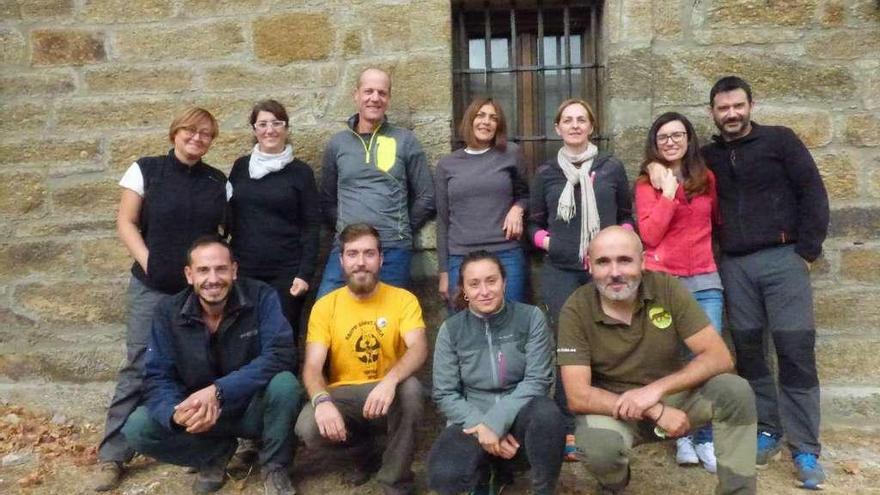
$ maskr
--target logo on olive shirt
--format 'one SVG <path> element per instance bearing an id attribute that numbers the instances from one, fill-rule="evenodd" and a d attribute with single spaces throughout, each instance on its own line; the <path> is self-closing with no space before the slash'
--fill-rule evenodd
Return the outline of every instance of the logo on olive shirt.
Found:
<path id="1" fill-rule="evenodd" d="M 648 315 L 651 322 L 659 329 L 666 329 L 672 324 L 672 318 L 669 312 L 661 306 L 656 305 L 650 307 L 648 311 Z"/>

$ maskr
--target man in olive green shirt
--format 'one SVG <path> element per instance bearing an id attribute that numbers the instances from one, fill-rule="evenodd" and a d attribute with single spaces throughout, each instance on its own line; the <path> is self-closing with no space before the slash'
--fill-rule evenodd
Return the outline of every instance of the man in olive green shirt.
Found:
<path id="1" fill-rule="evenodd" d="M 756 414 L 753 394 L 747 382 L 731 372 L 733 364 L 729 351 L 696 301 L 678 280 L 665 274 L 644 271 L 642 245 L 636 234 L 618 226 L 603 229 L 591 242 L 589 248 L 589 269 L 594 282 L 580 288 L 571 295 L 561 311 L 557 354 L 570 410 L 576 415 L 576 438 L 587 468 L 598 480 L 605 493 L 621 493 L 630 480 L 629 453 L 635 445 L 668 437 L 682 436 L 691 429 L 709 423 L 713 425 L 718 463 L 718 494 L 756 494 L 755 459 Z M 685 364 L 680 350 L 682 341 L 695 357 Z"/>

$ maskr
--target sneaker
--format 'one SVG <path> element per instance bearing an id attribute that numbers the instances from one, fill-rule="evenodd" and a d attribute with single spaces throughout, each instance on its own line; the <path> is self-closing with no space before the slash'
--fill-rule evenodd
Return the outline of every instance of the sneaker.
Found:
<path id="1" fill-rule="evenodd" d="M 694 445 L 694 450 L 705 470 L 710 473 L 717 473 L 717 461 L 714 450 L 714 442 L 704 442 L 702 443 L 698 443 Z"/>
<path id="2" fill-rule="evenodd" d="M 769 432 L 765 431 L 759 431 L 757 437 L 757 444 L 756 467 L 760 469 L 766 467 L 770 461 L 778 459 L 781 455 L 782 443 L 780 437 Z"/>
<path id="3" fill-rule="evenodd" d="M 575 437 L 573 434 L 567 434 L 565 438 L 564 457 L 564 462 L 579 462 L 578 454 L 578 450 Z"/>
<path id="4" fill-rule="evenodd" d="M 676 456 L 676 462 L 681 466 L 698 465 L 700 461 L 695 450 L 694 445 L 690 437 L 685 436 L 677 439 L 676 444 L 677 449 Z"/>
<path id="5" fill-rule="evenodd" d="M 802 488 L 813 490 L 821 490 L 826 477 L 823 469 L 818 460 L 818 456 L 814 454 L 805 452 L 793 453 L 793 462 L 797 472 L 797 476 Z"/>
<path id="6" fill-rule="evenodd" d="M 296 490 L 292 485 L 285 469 L 280 467 L 266 471 L 263 479 L 264 491 L 264 495 L 296 495 Z"/>
<path id="7" fill-rule="evenodd" d="M 99 464 L 95 477 L 93 489 L 99 492 L 112 490 L 119 486 L 123 473 L 123 463 L 115 461 L 104 461 Z"/>
<path id="8" fill-rule="evenodd" d="M 238 441 L 238 446 L 235 453 L 227 466 L 227 470 L 231 472 L 238 471 L 247 471 L 257 462 L 260 445 L 260 441 L 252 439 L 240 438 Z"/>

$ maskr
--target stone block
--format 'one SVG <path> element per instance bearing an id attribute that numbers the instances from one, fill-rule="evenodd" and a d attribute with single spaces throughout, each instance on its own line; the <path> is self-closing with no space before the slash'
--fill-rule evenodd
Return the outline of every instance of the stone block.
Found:
<path id="1" fill-rule="evenodd" d="M 84 21 L 91 23 L 109 23 L 142 22 L 161 20 L 172 16 L 174 12 L 174 2 L 170 0 L 87 0 L 80 14 Z"/>
<path id="2" fill-rule="evenodd" d="M 207 60 L 221 58 L 242 53 L 246 45 L 239 22 L 222 20 L 173 27 L 163 26 L 146 26 L 129 29 L 116 33 L 113 46 L 119 59 L 125 61 L 145 61 L 154 62 L 164 60 L 174 61 L 189 60 Z"/>
<path id="3" fill-rule="evenodd" d="M 54 30 L 46 29 L 32 31 L 30 36 L 32 49 L 31 58 L 32 65 L 80 65 L 104 61 L 107 57 L 104 45 L 104 34 L 99 32 L 76 30 Z"/>
<path id="4" fill-rule="evenodd" d="M 0 77 L 0 97 L 8 98 L 42 96 L 54 96 L 72 93 L 76 88 L 72 75 L 68 73 L 39 73 L 37 74 L 17 74 Z"/>
<path id="5" fill-rule="evenodd" d="M 877 26 L 877 23 L 880 23 L 880 7 L 876 0 L 856 0 L 851 2 L 850 11 L 853 18 L 866 24 L 873 26 Z"/>
<path id="6" fill-rule="evenodd" d="M 124 283 L 65 281 L 51 284 L 28 284 L 17 287 L 13 296 L 16 305 L 40 320 L 52 323 L 83 324 L 106 323 L 122 323 L 125 312 L 125 288 Z"/>
<path id="7" fill-rule="evenodd" d="M 19 31 L 10 27 L 0 26 L 0 63 L 7 64 L 18 64 L 23 63 L 26 59 L 26 40 Z"/>
<path id="8" fill-rule="evenodd" d="M 124 356 L 118 346 L 103 346 L 99 348 L 88 347 L 62 348 L 42 346 L 15 353 L 0 354 L 0 375 L 15 381 L 44 380 L 72 383 L 83 383 L 115 379 L 121 360 Z"/>
<path id="9" fill-rule="evenodd" d="M 30 103 L 16 104 L 1 103 L 0 106 L 0 134 L 7 138 L 18 135 L 24 136 L 30 136 L 29 132 L 43 130 L 49 121 L 51 109 L 47 105 Z"/>
<path id="10" fill-rule="evenodd" d="M 829 235 L 832 237 L 852 237 L 858 239 L 874 239 L 880 237 L 880 208 L 872 207 L 851 207 L 832 210 Z"/>
<path id="11" fill-rule="evenodd" d="M 18 172 L 0 175 L 0 216 L 9 215 L 21 215 L 35 212 L 43 207 L 47 193 L 44 178 L 41 174 Z"/>
<path id="12" fill-rule="evenodd" d="M 197 17 L 201 18 L 213 15 L 244 14 L 252 14 L 256 12 L 261 12 L 266 10 L 263 0 L 183 0 L 181 9 L 181 13 L 188 17 Z M 285 7 L 290 5 L 288 2 Z"/>
<path id="13" fill-rule="evenodd" d="M 12 168 L 11 166 L 29 163 L 46 164 L 53 164 L 73 162 L 95 161 L 99 159 L 99 141 L 92 139 L 65 141 L 58 140 L 28 141 L 0 144 L 0 164 L 5 168 Z"/>
<path id="14" fill-rule="evenodd" d="M 775 28 L 771 29 L 741 27 L 737 28 L 694 29 L 694 40 L 701 45 L 737 46 L 742 45 L 767 45 L 779 43 L 789 43 L 801 40 L 804 36 L 804 30 L 796 28 Z"/>
<path id="15" fill-rule="evenodd" d="M 880 119 L 873 113 L 860 113 L 847 116 L 845 136 L 848 143 L 859 146 L 876 146 L 880 145 Z"/>
<path id="16" fill-rule="evenodd" d="M 361 54 L 362 50 L 362 44 L 363 44 L 360 30 L 352 30 L 344 35 L 342 47 L 342 53 L 345 57 L 350 58 Z"/>
<path id="17" fill-rule="evenodd" d="M 79 271 L 79 262 L 73 244 L 53 241 L 39 241 L 37 242 L 13 243 L 0 244 L 0 277 L 7 278 L 21 278 L 36 274 L 61 277 Z"/>
<path id="18" fill-rule="evenodd" d="M 819 17 L 821 25 L 828 27 L 836 27 L 845 24 L 846 4 L 845 0 L 825 0 L 819 8 Z"/>
<path id="19" fill-rule="evenodd" d="M 213 90 L 245 89 L 250 90 L 267 90 L 276 91 L 280 88 L 291 89 L 309 89 L 334 87 L 340 76 L 339 64 L 309 63 L 310 64 L 292 67 L 263 69 L 252 64 L 232 65 L 209 67 L 205 69 L 204 82 L 206 89 Z"/>
<path id="20" fill-rule="evenodd" d="M 73 15 L 74 5 L 74 0 L 18 0 L 21 18 L 26 19 L 38 19 L 58 17 L 67 17 Z M 13 3 L 17 0 L 11 0 Z"/>
<path id="21" fill-rule="evenodd" d="M 111 138 L 108 145 L 108 161 L 110 169 L 119 173 L 119 178 L 131 164 L 141 157 L 167 154 L 172 147 L 167 134 L 167 130 L 163 131 L 158 130 L 154 132 Z M 168 124 L 172 121 L 169 117 Z"/>
<path id="22" fill-rule="evenodd" d="M 864 108 L 870 110 L 874 110 L 880 108 L 880 67 L 874 67 L 859 74 L 859 93 L 862 99 Z"/>
<path id="23" fill-rule="evenodd" d="M 82 241 L 79 246 L 83 256 L 83 265 L 87 274 L 91 276 L 118 276 L 125 273 L 130 267 L 132 263 L 132 258 L 120 240 L 114 236 L 106 238 Z"/>
<path id="24" fill-rule="evenodd" d="M 816 354 L 818 371 L 821 380 L 837 384 L 856 385 L 880 384 L 880 362 L 877 358 L 880 353 L 880 342 L 861 339 L 833 338 L 831 339 L 819 339 L 816 345 Z M 853 370 L 859 370 L 855 374 Z"/>
<path id="25" fill-rule="evenodd" d="M 856 333 L 861 329 L 874 329 L 880 327 L 880 313 L 876 309 L 876 301 L 880 300 L 880 290 L 873 288 L 858 288 L 834 290 L 817 288 L 814 292 L 815 314 L 817 328 L 827 331 Z"/>
<path id="26" fill-rule="evenodd" d="M 105 235 L 115 232 L 115 219 L 108 218 L 104 219 L 74 218 L 66 217 L 55 217 L 48 220 L 23 222 L 14 225 L 13 236 L 17 238 L 48 237 L 86 236 Z"/>
<path id="27" fill-rule="evenodd" d="M 333 49 L 335 34 L 335 28 L 328 15 L 323 13 L 296 12 L 255 19 L 252 27 L 253 31 L 254 52 L 258 60 L 264 63 L 276 65 L 284 65 L 296 61 L 326 59 Z"/>
<path id="28" fill-rule="evenodd" d="M 625 167 L 627 175 L 631 183 L 637 177 L 639 165 L 643 157 L 644 151 L 644 144 L 648 131 L 648 127 L 626 127 L 628 128 L 615 129 L 611 137 L 611 148 L 615 157 L 622 161 Z"/>
<path id="29" fill-rule="evenodd" d="M 227 173 L 231 170 L 232 165 L 237 158 L 250 152 L 253 146 L 252 138 L 252 134 L 245 131 L 238 131 L 219 135 L 212 145 L 210 150 L 203 159 L 207 163 Z"/>
<path id="30" fill-rule="evenodd" d="M 295 155 L 311 165 L 314 170 L 318 171 L 320 167 L 325 147 L 331 136 L 344 128 L 328 123 L 323 126 L 313 126 L 301 128 L 295 128 L 292 137 Z"/>
<path id="31" fill-rule="evenodd" d="M 648 98 L 652 96 L 655 61 L 655 56 L 648 47 L 617 53 L 610 56 L 608 62 L 608 84 L 605 89 L 609 97 L 626 98 Z M 662 65 L 669 60 L 662 59 L 655 62 Z"/>
<path id="32" fill-rule="evenodd" d="M 653 2 L 653 28 L 655 35 L 663 38 L 672 39 L 680 38 L 682 33 L 682 4 L 679 2 Z"/>
<path id="33" fill-rule="evenodd" d="M 166 93 L 186 91 L 192 89 L 193 83 L 193 75 L 189 70 L 178 68 L 139 68 L 114 66 L 109 68 L 89 70 L 84 73 L 84 78 L 87 88 L 92 93 L 100 93 L 104 92 L 115 93 Z"/>
<path id="34" fill-rule="evenodd" d="M 695 77 L 704 77 L 711 86 L 722 74 L 737 74 L 749 81 L 758 99 L 809 100 L 842 100 L 851 98 L 856 90 L 855 79 L 847 67 L 830 64 L 816 64 L 805 62 L 786 56 L 758 51 L 748 51 L 702 50 L 698 53 L 680 53 L 681 63 L 685 68 L 690 68 L 696 72 Z"/>
<path id="35" fill-rule="evenodd" d="M 432 113 L 451 114 L 452 101 L 449 97 L 452 86 L 449 53 L 445 50 L 441 53 L 433 53 L 426 55 L 413 56 L 402 61 L 393 72 L 392 109 L 401 109 L 410 113 Z"/>
<path id="36" fill-rule="evenodd" d="M 872 387 L 823 386 L 821 399 L 822 423 L 838 426 L 862 429 L 867 428 L 876 428 L 877 420 L 880 415 L 880 389 Z M 866 454 L 874 451 L 873 446 L 865 449 Z M 847 459 L 852 453 L 847 451 Z M 859 489 L 852 492 L 859 493 Z"/>
<path id="37" fill-rule="evenodd" d="M 93 214 L 97 217 L 110 218 L 115 216 L 120 194 L 119 187 L 114 179 L 106 179 L 99 182 L 90 182 L 65 186 L 54 190 L 51 193 L 53 208 L 56 213 L 73 214 L 81 213 L 86 214 Z"/>
<path id="38" fill-rule="evenodd" d="M 72 100 L 58 107 L 56 111 L 56 125 L 61 130 L 80 132 L 86 130 L 93 132 L 109 130 L 124 130 L 140 128 L 150 128 L 166 130 L 174 116 L 187 106 L 176 99 L 171 100 L 161 99 L 130 99 L 108 98 L 106 99 L 94 99 Z"/>
<path id="39" fill-rule="evenodd" d="M 755 109 L 754 116 L 755 120 L 761 123 L 775 125 L 781 125 L 791 128 L 800 138 L 808 148 L 815 148 L 825 146 L 831 142 L 833 127 L 831 115 L 828 111 L 811 109 L 769 107 L 758 105 Z"/>
<path id="40" fill-rule="evenodd" d="M 385 9 L 376 9 L 374 5 L 368 3 L 360 12 L 359 18 L 371 20 L 367 26 L 372 49 L 379 53 L 386 53 L 436 48 L 438 45 L 447 46 L 451 43 L 451 31 L 450 6 L 448 2 L 429 1 L 410 2 L 401 8 Z M 347 35 L 344 41 L 349 41 Z"/>
<path id="41" fill-rule="evenodd" d="M 871 247 L 865 246 L 866 247 L 852 248 L 842 250 L 840 254 L 840 271 L 843 276 L 847 278 L 862 282 L 875 283 L 880 282 L 880 249 L 876 246 Z"/>
<path id="42" fill-rule="evenodd" d="M 621 39 L 629 43 L 649 42 L 653 37 L 653 2 L 650 0 L 622 0 L 622 18 L 620 34 Z"/>
<path id="43" fill-rule="evenodd" d="M 849 154 L 842 152 L 813 156 L 816 162 L 830 198 L 833 200 L 846 200 L 855 198 L 858 194 L 858 189 L 859 181 L 857 168 Z"/>
<path id="44" fill-rule="evenodd" d="M 837 31 L 822 33 L 813 38 L 805 44 L 806 52 L 808 56 L 819 59 L 876 59 L 876 55 L 880 50 L 880 30 L 864 30 Z"/>
<path id="45" fill-rule="evenodd" d="M 706 25 L 724 27 L 749 26 L 805 26 L 813 20 L 817 5 L 817 0 L 776 0 L 771 6 L 764 0 L 719 0 L 712 3 L 708 10 L 706 18 Z"/>

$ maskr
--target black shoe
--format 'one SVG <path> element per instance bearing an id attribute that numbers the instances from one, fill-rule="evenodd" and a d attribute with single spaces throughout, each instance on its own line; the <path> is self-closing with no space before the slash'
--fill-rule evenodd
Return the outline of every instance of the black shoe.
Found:
<path id="1" fill-rule="evenodd" d="M 296 495 L 296 490 L 292 485 L 288 476 L 285 468 L 276 467 L 271 469 L 269 467 L 264 473 L 263 483 L 264 489 L 264 495 Z"/>
<path id="2" fill-rule="evenodd" d="M 222 457 L 213 463 L 199 468 L 197 472 L 197 477 L 192 486 L 193 493 L 202 494 L 216 492 L 224 485 L 226 477 L 226 466 L 234 450 L 230 454 Z"/>

